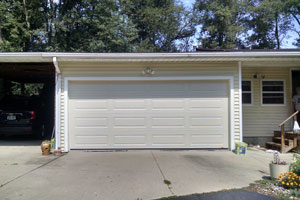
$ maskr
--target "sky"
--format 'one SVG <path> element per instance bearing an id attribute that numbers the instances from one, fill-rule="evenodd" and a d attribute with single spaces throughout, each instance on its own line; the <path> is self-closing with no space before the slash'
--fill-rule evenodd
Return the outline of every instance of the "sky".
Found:
<path id="1" fill-rule="evenodd" d="M 293 32 L 294 31 L 289 31 L 288 33 L 288 37 L 287 37 L 283 40 L 282 47 L 283 48 L 294 48 L 296 47 L 292 44 L 295 40 L 296 37 L 297 39 L 297 33 Z M 196 0 L 180 0 L 183 2 L 184 6 L 186 6 L 188 8 L 192 8 L 192 6 L 195 1 Z M 294 25 L 297 26 L 297 24 L 298 23 L 294 22 Z"/>

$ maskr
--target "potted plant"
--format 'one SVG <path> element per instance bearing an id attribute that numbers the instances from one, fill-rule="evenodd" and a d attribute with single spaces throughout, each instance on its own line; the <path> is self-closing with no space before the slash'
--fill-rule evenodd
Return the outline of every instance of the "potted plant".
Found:
<path id="1" fill-rule="evenodd" d="M 270 174 L 271 178 L 276 179 L 282 174 L 286 172 L 289 172 L 290 166 L 289 164 L 284 161 L 281 161 L 279 156 L 279 152 L 275 152 L 274 155 L 274 160 L 269 164 L 270 170 Z"/>

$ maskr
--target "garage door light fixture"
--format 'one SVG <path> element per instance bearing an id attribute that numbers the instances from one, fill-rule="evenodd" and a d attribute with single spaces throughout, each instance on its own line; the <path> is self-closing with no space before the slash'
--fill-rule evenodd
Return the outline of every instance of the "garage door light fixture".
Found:
<path id="1" fill-rule="evenodd" d="M 152 68 L 148 67 L 142 71 L 142 75 L 154 75 L 155 73 L 155 72 Z"/>

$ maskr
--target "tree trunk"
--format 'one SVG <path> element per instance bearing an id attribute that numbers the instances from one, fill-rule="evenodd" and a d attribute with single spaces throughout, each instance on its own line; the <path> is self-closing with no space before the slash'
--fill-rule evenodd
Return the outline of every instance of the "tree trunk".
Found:
<path id="1" fill-rule="evenodd" d="M 52 47 L 52 30 L 53 14 L 53 2 L 54 1 L 50 0 L 48 5 L 48 1 L 47 3 L 45 7 L 46 7 L 47 11 L 46 13 L 48 13 L 48 19 L 45 20 L 47 33 L 49 34 L 47 34 L 48 40 L 47 47 L 45 48 L 50 47 Z M 49 5 L 49 9 L 48 7 Z"/>
<path id="2" fill-rule="evenodd" d="M 27 42 L 25 43 L 26 47 L 25 45 L 25 51 L 29 50 L 31 48 L 29 47 L 32 41 L 32 36 L 30 32 L 30 25 L 28 12 L 26 4 L 26 0 L 23 0 L 24 11 L 25 17 L 26 26 L 29 33 L 29 37 Z"/>
<path id="3" fill-rule="evenodd" d="M 280 49 L 280 43 L 279 33 L 279 29 L 278 25 L 279 27 L 278 20 L 278 14 L 276 14 L 275 19 L 275 37 L 277 45 L 277 49 Z"/>
<path id="4" fill-rule="evenodd" d="M 2 40 L 2 28 L 0 24 L 0 43 Z"/>

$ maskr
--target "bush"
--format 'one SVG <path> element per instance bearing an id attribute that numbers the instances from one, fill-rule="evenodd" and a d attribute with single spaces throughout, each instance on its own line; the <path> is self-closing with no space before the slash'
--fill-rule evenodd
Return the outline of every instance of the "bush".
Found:
<path id="1" fill-rule="evenodd" d="M 280 175 L 278 179 L 280 180 L 280 184 L 284 187 L 289 188 L 287 189 L 294 188 L 292 189 L 299 188 L 300 186 L 300 176 L 299 176 L 295 173 L 291 171 L 287 173 L 285 173 Z"/>
<path id="2" fill-rule="evenodd" d="M 294 154 L 293 157 L 293 163 L 291 165 L 291 171 L 292 171 L 298 175 L 299 177 L 300 175 L 300 156 L 298 154 Z"/>
<path id="3" fill-rule="evenodd" d="M 300 198 L 300 190 L 299 189 L 295 189 L 291 191 L 291 195 L 297 198 Z"/>

